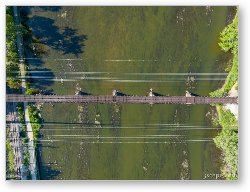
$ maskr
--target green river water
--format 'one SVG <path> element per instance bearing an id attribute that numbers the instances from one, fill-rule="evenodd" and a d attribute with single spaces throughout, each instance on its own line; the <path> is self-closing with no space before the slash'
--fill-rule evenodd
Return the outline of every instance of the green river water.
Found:
<path id="1" fill-rule="evenodd" d="M 37 57 L 42 59 L 28 59 L 32 73 L 33 81 L 32 85 L 41 89 L 50 89 L 56 94 L 74 94 L 79 87 L 85 93 L 96 95 L 110 95 L 114 88 L 127 95 L 147 95 L 151 87 L 157 93 L 163 95 L 184 95 L 186 90 L 199 95 L 205 96 L 222 85 L 226 77 L 225 69 L 230 56 L 221 51 L 218 45 L 220 32 L 231 21 L 233 9 L 229 7 L 39 7 L 26 7 L 27 18 L 25 22 L 31 29 L 32 35 L 41 42 L 33 44 L 34 48 L 41 52 L 39 55 L 33 55 L 27 51 L 26 56 L 32 58 Z M 141 179 L 204 179 L 207 174 L 219 174 L 222 160 L 221 153 L 216 147 L 212 139 L 219 133 L 221 127 L 213 125 L 211 119 L 216 109 L 208 105 L 183 105 L 107 104 L 44 104 L 41 114 L 44 119 L 44 125 L 40 132 L 39 150 L 38 154 L 41 179 Z"/>

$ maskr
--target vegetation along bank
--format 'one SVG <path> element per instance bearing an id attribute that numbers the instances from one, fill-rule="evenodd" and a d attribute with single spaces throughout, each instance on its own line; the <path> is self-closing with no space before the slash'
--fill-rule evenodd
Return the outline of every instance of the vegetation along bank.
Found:
<path id="1" fill-rule="evenodd" d="M 224 106 L 220 105 L 216 105 L 218 115 L 217 122 L 222 126 L 222 131 L 214 139 L 216 146 L 222 150 L 224 163 L 221 169 L 221 172 L 225 179 L 232 180 L 238 179 L 238 121 L 234 114 L 228 109 Z M 238 91 L 238 10 L 232 23 L 225 27 L 225 29 L 221 32 L 219 46 L 226 52 L 231 52 L 233 56 L 232 60 L 229 63 L 228 69 L 229 71 L 228 75 L 224 84 L 221 88 L 209 94 L 214 97 L 228 96 L 233 87 Z"/>

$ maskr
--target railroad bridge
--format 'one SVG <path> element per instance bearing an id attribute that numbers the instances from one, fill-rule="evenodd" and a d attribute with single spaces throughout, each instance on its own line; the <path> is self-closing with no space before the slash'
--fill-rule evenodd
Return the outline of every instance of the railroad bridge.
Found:
<path id="1" fill-rule="evenodd" d="M 47 102 L 52 103 L 70 103 L 68 102 L 75 103 L 130 103 L 153 104 L 238 104 L 238 97 L 214 97 L 192 96 L 156 96 L 152 95 L 146 96 L 126 96 L 106 95 L 102 96 L 84 95 L 30 95 L 12 94 L 8 94 L 6 98 L 6 102 L 38 102 L 42 103 Z"/>

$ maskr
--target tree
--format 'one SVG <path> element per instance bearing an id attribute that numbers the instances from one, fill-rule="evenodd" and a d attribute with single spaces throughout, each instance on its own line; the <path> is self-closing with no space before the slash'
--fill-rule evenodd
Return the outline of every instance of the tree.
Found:
<path id="1" fill-rule="evenodd" d="M 226 52 L 230 50 L 233 53 L 237 54 L 238 48 L 238 13 L 235 17 L 234 21 L 225 28 L 220 34 L 220 41 L 219 46 Z"/>

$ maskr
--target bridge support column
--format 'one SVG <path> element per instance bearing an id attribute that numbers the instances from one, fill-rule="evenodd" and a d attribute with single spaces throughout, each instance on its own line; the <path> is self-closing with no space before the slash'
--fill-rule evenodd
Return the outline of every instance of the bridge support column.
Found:
<path id="1" fill-rule="evenodd" d="M 150 92 L 149 92 L 148 96 L 151 97 L 155 96 L 153 92 L 153 90 L 154 89 L 150 88 Z"/>
<path id="2" fill-rule="evenodd" d="M 195 96 L 191 96 L 193 95 L 188 91 L 186 89 L 186 97 L 193 97 Z M 191 103 L 186 102 L 188 103 L 185 104 L 190 105 Z"/>
<path id="3" fill-rule="evenodd" d="M 117 90 L 113 90 L 112 92 L 112 96 L 117 96 L 118 91 Z"/>

